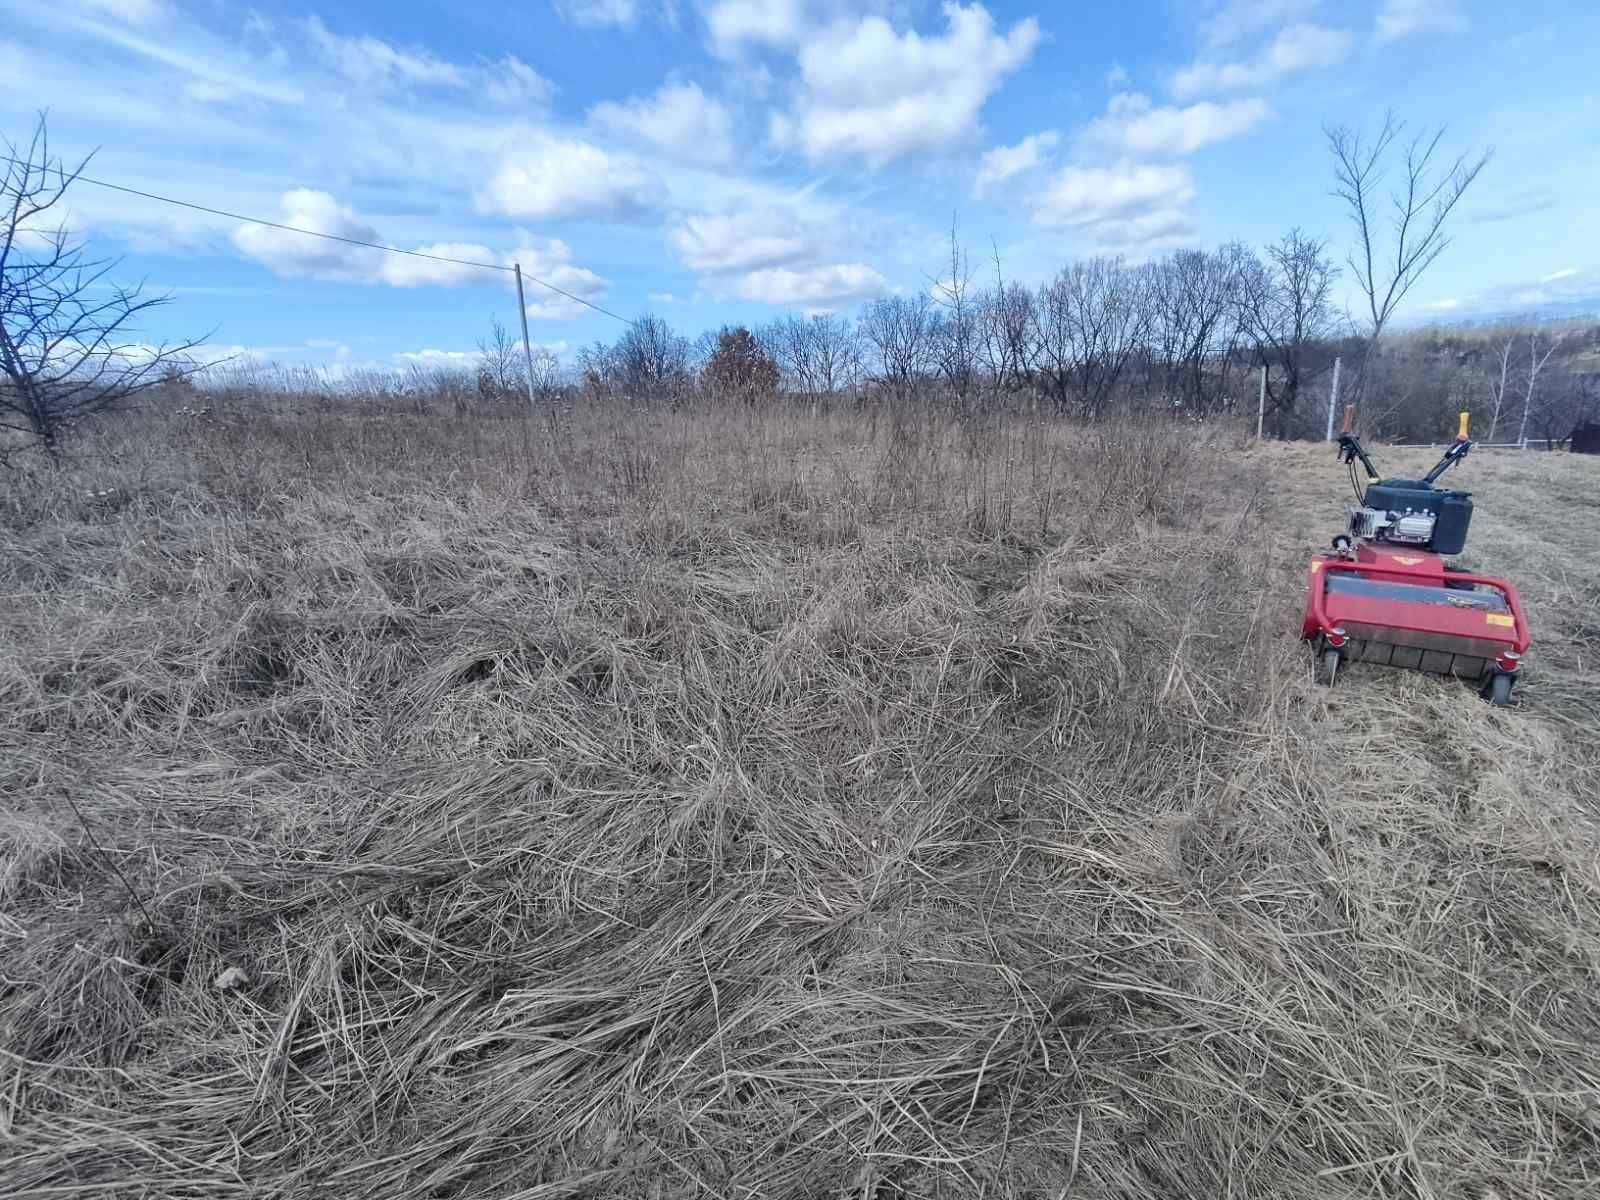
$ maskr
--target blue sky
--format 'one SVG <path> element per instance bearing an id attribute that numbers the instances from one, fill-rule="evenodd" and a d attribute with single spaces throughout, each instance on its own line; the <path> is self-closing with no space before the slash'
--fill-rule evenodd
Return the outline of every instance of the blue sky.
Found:
<path id="1" fill-rule="evenodd" d="M 1494 148 L 1494 158 L 1461 207 L 1452 247 L 1412 293 L 1404 313 L 1412 321 L 1600 298 L 1600 5 L 1591 0 L 1133 0 L 1116 6 L 807 0 L 527 0 L 523 3 L 242 4 L 227 0 L 0 0 L 0 130 L 16 140 L 45 107 L 55 148 L 69 157 L 97 149 L 91 176 L 224 209 L 451 256 L 509 262 L 626 317 L 654 311 L 689 333 L 725 322 L 761 322 L 782 311 L 848 310 L 877 294 L 926 288 L 939 272 L 953 218 L 975 261 L 999 254 L 1006 277 L 1036 284 L 1074 256 L 1111 252 L 1142 260 L 1177 246 L 1270 241 L 1297 224 L 1345 252 L 1351 231 L 1333 199 L 1324 123 L 1376 126 L 1390 107 L 1416 127 L 1447 122 L 1450 151 Z M 174 293 L 148 340 L 214 330 L 213 341 L 284 362 L 399 364 L 467 355 L 493 319 L 516 321 L 507 276 L 340 247 L 81 185 L 70 196 L 69 221 L 97 250 L 124 256 L 122 275 Z M 534 287 L 528 306 L 534 341 L 568 350 L 620 331 L 617 322 Z"/>

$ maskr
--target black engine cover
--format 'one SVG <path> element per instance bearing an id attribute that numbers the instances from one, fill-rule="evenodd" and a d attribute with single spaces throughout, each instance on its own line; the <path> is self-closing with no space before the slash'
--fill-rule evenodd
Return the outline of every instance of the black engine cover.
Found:
<path id="1" fill-rule="evenodd" d="M 1369 485 L 1365 491 L 1364 502 L 1367 507 L 1402 515 L 1408 511 L 1433 514 L 1436 522 L 1432 539 L 1426 548 L 1441 555 L 1459 554 L 1464 548 L 1472 513 L 1471 492 L 1441 489 L 1420 481 L 1393 479 Z"/>

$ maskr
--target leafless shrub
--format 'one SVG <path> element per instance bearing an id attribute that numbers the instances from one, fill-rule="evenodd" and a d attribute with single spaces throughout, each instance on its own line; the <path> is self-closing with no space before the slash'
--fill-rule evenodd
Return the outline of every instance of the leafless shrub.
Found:
<path id="1" fill-rule="evenodd" d="M 87 162 L 71 167 L 51 155 L 45 120 L 41 115 L 26 145 L 4 141 L 4 165 L 0 172 L 0 440 L 0 463 L 22 450 L 38 448 L 55 457 L 65 430 L 83 419 L 121 406 L 139 393 L 199 369 L 189 356 L 199 342 L 149 344 L 136 339 L 138 321 L 170 298 L 144 295 L 141 288 L 115 284 L 110 277 L 119 265 L 115 260 L 91 259 L 64 224 L 53 224 L 53 215 Z"/>

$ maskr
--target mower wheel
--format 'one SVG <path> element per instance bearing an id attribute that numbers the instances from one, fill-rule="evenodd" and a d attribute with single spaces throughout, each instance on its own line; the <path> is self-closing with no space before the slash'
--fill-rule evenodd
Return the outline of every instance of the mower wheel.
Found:
<path id="1" fill-rule="evenodd" d="M 1491 676 L 1482 691 L 1482 695 L 1492 706 L 1504 706 L 1509 705 L 1515 680 L 1513 675 L 1504 673 L 1497 673 Z"/>
<path id="2" fill-rule="evenodd" d="M 1319 656 L 1316 669 L 1316 681 L 1329 687 L 1333 686 L 1336 680 L 1342 654 L 1338 648 L 1328 647 L 1322 650 Z"/>

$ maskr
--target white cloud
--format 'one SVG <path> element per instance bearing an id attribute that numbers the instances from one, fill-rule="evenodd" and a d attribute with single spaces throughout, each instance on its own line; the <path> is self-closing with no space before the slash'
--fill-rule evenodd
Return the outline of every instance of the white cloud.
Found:
<path id="1" fill-rule="evenodd" d="M 1318 0 L 1225 0 L 1201 23 L 1202 38 L 1212 48 L 1224 47 L 1286 23 L 1302 22 L 1308 19 L 1318 6 Z"/>
<path id="2" fill-rule="evenodd" d="M 402 362 L 425 366 L 468 368 L 476 367 L 484 356 L 482 350 L 453 350 L 434 348 L 425 348 L 420 350 L 395 352 L 393 358 Z M 557 357 L 564 355 L 570 350 L 570 345 L 565 339 L 548 342 L 529 342 L 533 351 L 545 351 Z M 516 348 L 520 354 L 521 347 L 519 338 Z M 341 347 L 344 351 L 348 352 L 348 347 Z"/>
<path id="3" fill-rule="evenodd" d="M 380 270 L 381 252 L 256 225 L 240 225 L 234 233 L 234 241 L 241 251 L 282 275 L 340 279 L 369 279 Z M 281 199 L 282 223 L 316 233 L 370 242 L 379 241 L 377 230 L 362 220 L 354 210 L 342 205 L 329 193 L 308 189 L 286 192 Z"/>
<path id="4" fill-rule="evenodd" d="M 580 140 L 539 133 L 530 136 L 520 148 L 505 155 L 477 200 L 481 209 L 510 216 L 547 218 L 586 216 L 627 218 L 653 204 L 661 187 L 653 175 L 631 158 L 606 151 Z"/>
<path id="5" fill-rule="evenodd" d="M 466 73 L 458 66 L 440 59 L 424 49 L 402 50 L 369 35 L 343 36 L 332 32 L 318 16 L 311 16 L 305 23 L 311 41 L 326 62 L 341 74 L 357 83 L 368 84 L 391 82 L 452 87 L 463 87 L 467 81 Z"/>
<path id="6" fill-rule="evenodd" d="M 900 34 L 882 17 L 870 16 L 853 22 L 841 20 L 807 38 L 799 52 L 800 81 L 792 111 L 774 118 L 770 131 L 777 144 L 797 146 L 808 159 L 858 158 L 875 167 L 921 151 L 942 149 L 974 132 L 982 106 L 1006 77 L 1029 59 L 1041 36 L 1037 21 L 1028 17 L 1001 35 L 985 7 L 949 2 L 943 8 L 948 30 L 940 36 L 925 36 L 913 30 Z"/>
<path id="7" fill-rule="evenodd" d="M 722 57 L 736 57 L 747 44 L 786 47 L 798 45 L 807 26 L 804 0 L 717 0 L 706 10 L 705 17 L 712 51 Z"/>
<path id="8" fill-rule="evenodd" d="M 722 163 L 732 159 L 734 151 L 733 121 L 725 106 L 706 95 L 696 83 L 665 85 L 650 98 L 637 98 L 621 103 L 608 101 L 597 105 L 590 113 L 590 120 L 602 129 L 643 140 L 682 160 L 709 163 Z"/>
<path id="9" fill-rule="evenodd" d="M 528 300 L 526 311 L 530 319 L 568 320 L 587 315 L 591 311 L 583 304 L 540 285 L 539 280 L 590 303 L 597 303 L 605 296 L 608 285 L 603 277 L 574 263 L 570 247 L 560 239 L 538 237 L 518 230 L 518 247 L 505 261 L 520 263 L 525 277 L 525 290 Z"/>
<path id="10" fill-rule="evenodd" d="M 427 348 L 422 350 L 397 352 L 394 357 L 399 360 L 424 366 L 436 366 L 459 367 L 475 366 L 483 356 L 478 350 L 463 351 Z"/>
<path id="11" fill-rule="evenodd" d="M 77 6 L 90 12 L 109 16 L 132 25 L 148 25 L 164 20 L 172 15 L 173 10 L 168 0 L 77 0 Z"/>
<path id="12" fill-rule="evenodd" d="M 816 240 L 793 214 L 778 210 L 744 210 L 739 212 L 719 214 L 706 213 L 687 216 L 668 232 L 668 241 L 683 264 L 696 272 L 713 274 L 738 272 L 790 264 L 817 252 Z"/>
<path id="13" fill-rule="evenodd" d="M 887 281 L 876 271 L 861 263 L 844 263 L 804 268 L 773 267 L 750 272 L 737 281 L 736 292 L 742 299 L 764 304 L 798 307 L 811 311 L 822 311 L 882 294 L 887 290 Z"/>
<path id="14" fill-rule="evenodd" d="M 449 262 L 403 256 L 263 226 L 242 225 L 234 232 L 234 241 L 241 251 L 283 276 L 302 276 L 351 282 L 382 283 L 397 287 L 454 286 L 483 277 L 483 269 Z M 317 233 L 381 244 L 377 230 L 327 192 L 303 189 L 284 193 L 281 202 L 283 224 Z M 474 243 L 438 243 L 414 248 L 418 253 L 488 263 L 496 261 L 492 250 Z"/>
<path id="15" fill-rule="evenodd" d="M 1580 273 L 1578 269 L 1569 267 L 1557 271 L 1543 277 L 1538 281 L 1541 285 L 1576 276 Z"/>
<path id="16" fill-rule="evenodd" d="M 532 236 L 519 231 L 517 250 L 504 256 L 480 244 L 463 242 L 442 242 L 406 248 L 432 258 L 399 255 L 264 226 L 242 225 L 233 234 L 238 249 L 281 275 L 402 287 L 434 286 L 451 287 L 473 282 L 509 283 L 504 274 L 488 275 L 483 268 L 463 264 L 522 265 L 531 297 L 528 314 L 546 319 L 569 319 L 586 311 L 582 305 L 540 287 L 534 277 L 590 302 L 604 296 L 608 283 L 596 273 L 573 263 L 570 247 L 560 240 Z M 281 202 L 283 224 L 317 233 L 383 244 L 376 227 L 326 192 L 302 189 L 283 194 Z"/>
<path id="17" fill-rule="evenodd" d="M 973 186 L 973 195 L 981 197 L 993 186 L 1036 168 L 1043 162 L 1045 154 L 1059 142 L 1059 135 L 1053 130 L 1027 136 L 1014 146 L 999 146 L 987 151 L 980 159 Z"/>
<path id="18" fill-rule="evenodd" d="M 1199 61 L 1177 72 L 1172 81 L 1173 91 L 1181 98 L 1216 92 L 1266 87 L 1289 75 L 1308 69 L 1330 66 L 1342 61 L 1353 45 L 1354 39 L 1350 33 L 1311 24 L 1300 24 L 1286 27 L 1254 58 L 1241 61 Z"/>
<path id="19" fill-rule="evenodd" d="M 1106 114 L 1090 123 L 1085 134 L 1087 139 L 1123 154 L 1138 156 L 1166 156 L 1190 154 L 1203 146 L 1247 132 L 1271 115 L 1266 102 L 1253 98 L 1218 103 L 1206 100 L 1186 107 L 1154 106 L 1148 97 L 1139 93 L 1122 93 L 1111 98 Z"/>
<path id="20" fill-rule="evenodd" d="M 611 26 L 626 28 L 635 24 L 639 16 L 639 6 L 636 0 L 556 0 L 556 8 L 568 20 L 577 25 L 599 28 Z"/>
<path id="21" fill-rule="evenodd" d="M 1061 169 L 1032 200 L 1034 222 L 1047 226 L 1084 226 L 1144 219 L 1148 229 L 1171 233 L 1171 218 L 1194 198 L 1194 186 L 1188 171 L 1182 166 L 1126 163 L 1108 167 L 1070 166 Z"/>
<path id="22" fill-rule="evenodd" d="M 1376 18 L 1375 35 L 1379 42 L 1387 42 L 1422 33 L 1456 33 L 1467 29 L 1467 21 L 1455 0 L 1385 0 Z"/>
<path id="23" fill-rule="evenodd" d="M 433 286 L 454 286 L 471 281 L 481 281 L 486 276 L 482 268 L 421 258 L 383 254 L 378 275 L 382 282 L 398 287 Z M 459 259 L 466 262 L 493 263 L 496 256 L 487 247 L 473 243 L 443 242 L 414 247 L 417 253 L 443 258 Z"/>
<path id="24" fill-rule="evenodd" d="M 1098 252 L 1122 254 L 1136 260 L 1149 257 L 1172 248 L 1192 243 L 1195 237 L 1196 230 L 1187 212 L 1180 207 L 1160 208 L 1130 216 L 1106 219 L 1089 225 L 1086 229 L 1092 249 Z"/>
<path id="25" fill-rule="evenodd" d="M 484 70 L 481 86 L 482 94 L 493 103 L 509 107 L 523 105 L 548 103 L 555 90 L 554 85 L 531 67 L 513 55 L 509 55 L 496 66 Z"/>

